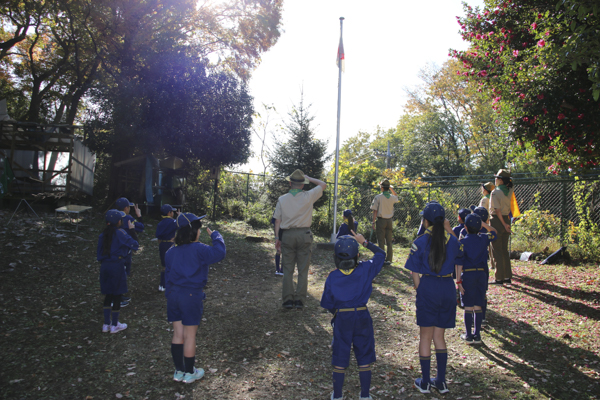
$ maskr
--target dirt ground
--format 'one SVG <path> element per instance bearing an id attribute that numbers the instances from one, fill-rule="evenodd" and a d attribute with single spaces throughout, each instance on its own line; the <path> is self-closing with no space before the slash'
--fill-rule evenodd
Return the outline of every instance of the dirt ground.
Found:
<path id="1" fill-rule="evenodd" d="M 97 238 L 102 224 L 99 216 L 76 232 L 55 232 L 50 215 L 39 219 L 21 214 L 7 226 L 10 213 L 0 210 L 0 300 L 1 398 L 11 399 L 329 399 L 331 391 L 331 336 L 330 315 L 318 306 L 324 282 L 333 265 L 331 252 L 314 248 L 309 277 L 309 294 L 304 311 L 281 309 L 281 278 L 274 275 L 274 243 L 247 242 L 246 236 L 273 237 L 269 230 L 255 230 L 241 222 L 218 221 L 209 225 L 223 233 L 228 251 L 225 260 L 211 267 L 203 322 L 198 330 L 196 365 L 206 370 L 206 377 L 190 386 L 172 381 L 173 367 L 170 353 L 171 327 L 166 318 L 166 299 L 157 289 L 160 273 L 157 241 L 152 241 L 157 221 L 146 220 L 146 232 L 141 235 L 141 250 L 135 255 L 130 283 L 131 305 L 122 310 L 120 319 L 130 327 L 119 334 L 102 333 L 102 299 L 98 281 L 99 263 L 95 260 Z M 516 263 L 514 288 L 492 287 L 489 294 L 490 308 L 483 346 L 471 347 L 461 342 L 462 312 L 457 312 L 457 329 L 447 331 L 449 395 L 421 395 L 411 385 L 420 372 L 412 282 L 403 267 L 408 251 L 397 247 L 393 266 L 385 268 L 375 281 L 369 307 L 375 326 L 377 362 L 374 366 L 371 392 L 374 399 L 436 398 L 457 399 L 595 399 L 600 395 L 599 334 L 600 309 L 598 266 L 586 266 L 580 274 L 587 282 L 578 293 L 562 292 L 563 286 L 544 288 L 539 283 L 552 281 L 557 269 L 549 270 L 547 278 L 530 276 L 534 271 L 529 263 Z M 347 399 L 359 399 L 358 372 L 354 360 L 346 376 L 344 392 Z M 209 240 L 205 232 L 200 241 Z"/>

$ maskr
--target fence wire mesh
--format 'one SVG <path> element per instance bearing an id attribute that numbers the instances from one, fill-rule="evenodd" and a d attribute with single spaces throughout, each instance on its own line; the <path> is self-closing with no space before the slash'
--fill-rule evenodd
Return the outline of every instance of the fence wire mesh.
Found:
<path id="1" fill-rule="evenodd" d="M 564 241 L 569 224 L 578 225 L 583 214 L 595 224 L 600 224 L 600 191 L 599 176 L 589 177 L 557 180 L 533 178 L 515 180 L 514 189 L 521 213 L 525 215 L 527 210 L 539 210 L 560 222 L 560 241 Z M 446 214 L 452 225 L 457 225 L 457 209 L 479 204 L 481 196 L 481 182 L 466 182 L 468 183 L 439 185 L 431 183 L 395 188 L 400 201 L 395 206 L 394 223 L 402 229 L 416 230 L 420 223 L 420 212 L 428 201 L 437 199 L 446 209 Z M 232 217 L 257 218 L 257 212 L 263 220 L 270 221 L 276 202 L 269 194 L 270 182 L 282 179 L 270 176 L 236 172 L 225 172 L 221 174 L 218 194 L 211 193 L 210 203 L 213 209 Z M 342 223 L 342 212 L 346 209 L 352 209 L 355 220 L 359 222 L 359 232 L 364 227 L 370 229 L 372 214 L 370 207 L 374 196 L 379 193 L 378 188 L 353 186 L 344 184 L 338 184 L 337 227 Z M 315 212 L 320 233 L 333 232 L 334 192 L 334 183 L 328 182 L 322 206 Z M 577 197 L 582 195 L 585 200 L 578 208 Z"/>

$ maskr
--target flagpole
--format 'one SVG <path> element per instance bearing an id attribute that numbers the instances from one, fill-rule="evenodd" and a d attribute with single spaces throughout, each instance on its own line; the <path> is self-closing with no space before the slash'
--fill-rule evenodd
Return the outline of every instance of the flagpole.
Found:
<path id="1" fill-rule="evenodd" d="M 336 242 L 337 213 L 338 187 L 339 152 L 340 132 L 341 99 L 342 68 L 342 59 L 340 59 L 340 51 L 343 51 L 343 43 L 342 39 L 343 35 L 343 25 L 344 17 L 340 17 L 340 44 L 342 49 L 338 48 L 338 71 L 339 69 L 338 78 L 338 93 L 337 116 L 337 126 L 336 143 L 335 166 L 334 195 L 334 207 L 333 230 L 331 238 L 331 242 Z"/>

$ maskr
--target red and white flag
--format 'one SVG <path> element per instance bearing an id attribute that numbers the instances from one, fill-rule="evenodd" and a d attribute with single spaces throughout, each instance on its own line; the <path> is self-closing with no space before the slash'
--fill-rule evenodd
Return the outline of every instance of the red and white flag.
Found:
<path id="1" fill-rule="evenodd" d="M 342 37 L 340 35 L 340 41 L 339 43 L 337 56 L 336 63 L 337 66 L 340 67 L 340 61 L 341 63 L 341 68 L 344 73 L 345 71 L 345 57 L 343 43 Z"/>

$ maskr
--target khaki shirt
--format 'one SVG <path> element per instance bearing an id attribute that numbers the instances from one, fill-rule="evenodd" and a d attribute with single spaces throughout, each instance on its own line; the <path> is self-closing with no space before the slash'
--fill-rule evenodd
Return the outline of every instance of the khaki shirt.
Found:
<path id="1" fill-rule="evenodd" d="M 303 191 L 296 194 L 295 196 L 289 193 L 279 197 L 273 218 L 280 220 L 280 229 L 303 228 L 311 227 L 312 220 L 313 204 L 322 196 L 323 190 L 321 186 L 317 186 L 309 191 Z"/>
<path id="2" fill-rule="evenodd" d="M 394 214 L 394 210 L 393 205 L 399 201 L 398 196 L 391 195 L 387 198 L 381 193 L 374 197 L 373 201 L 370 208 L 372 210 L 377 210 L 377 218 L 392 218 Z"/>
<path id="3" fill-rule="evenodd" d="M 484 197 L 480 200 L 479 207 L 482 207 L 488 210 L 488 212 L 490 211 L 489 209 L 490 199 L 486 197 Z"/>
<path id="4" fill-rule="evenodd" d="M 508 215 L 511 211 L 510 204 L 510 200 L 513 190 L 509 188 L 509 192 L 508 196 L 504 195 L 501 189 L 497 188 L 492 191 L 490 201 L 490 215 L 497 215 L 496 210 L 500 208 L 502 215 Z"/>

